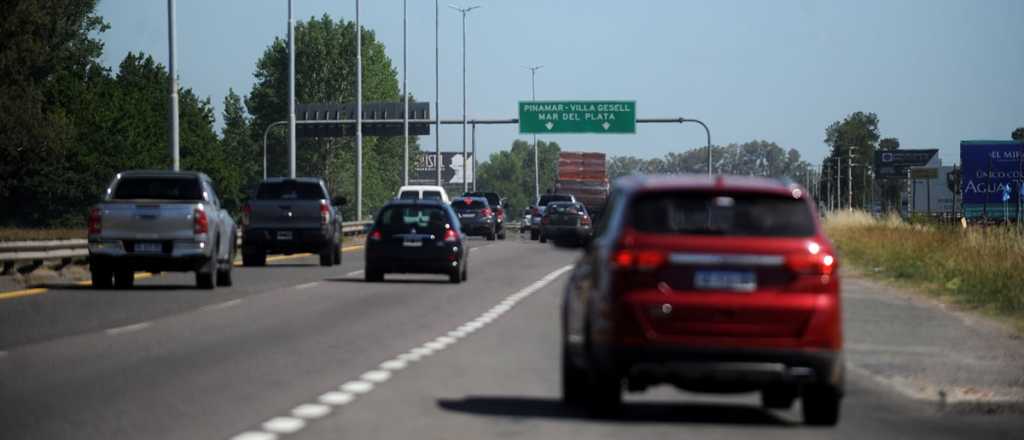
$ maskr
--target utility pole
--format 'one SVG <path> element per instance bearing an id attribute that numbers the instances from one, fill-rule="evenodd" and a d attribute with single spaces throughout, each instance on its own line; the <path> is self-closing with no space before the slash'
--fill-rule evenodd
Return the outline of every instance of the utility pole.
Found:
<path id="1" fill-rule="evenodd" d="M 361 44 L 361 28 L 359 20 L 360 15 L 359 7 L 360 1 L 356 0 L 355 4 L 356 8 L 355 22 L 356 40 L 356 137 L 357 178 L 356 187 L 357 192 L 356 197 L 356 221 L 362 221 L 363 169 L 363 149 L 362 120 L 362 67 Z"/>
<path id="2" fill-rule="evenodd" d="M 440 186 L 442 177 L 441 168 L 443 164 L 440 148 L 441 115 L 439 109 L 439 9 L 438 0 L 435 0 L 435 104 L 436 120 L 435 137 L 436 185 Z"/>
<path id="3" fill-rule="evenodd" d="M 176 41 L 175 18 L 176 12 L 174 0 L 168 0 L 168 33 L 169 55 L 170 94 L 169 99 L 170 103 L 169 118 L 169 141 L 172 158 L 172 171 L 180 171 L 179 127 L 178 94 L 178 89 L 176 75 L 176 49 L 175 45 Z"/>
<path id="4" fill-rule="evenodd" d="M 408 120 L 409 106 L 409 97 L 407 87 L 407 0 L 403 0 L 403 34 L 402 69 L 403 73 L 402 84 L 404 107 L 403 116 L 404 151 L 403 172 L 403 185 L 408 185 L 409 181 L 409 124 Z"/>
<path id="5" fill-rule="evenodd" d="M 854 146 L 850 146 L 848 149 L 848 195 L 847 204 L 848 210 L 852 212 L 853 208 L 852 202 L 853 200 L 852 196 L 853 194 L 853 172 L 852 174 L 853 165 L 852 161 L 854 156 L 853 150 L 857 148 Z"/>
<path id="6" fill-rule="evenodd" d="M 840 157 L 837 150 L 836 159 L 836 171 L 835 175 L 836 181 L 836 191 L 835 195 L 836 199 L 836 206 L 837 210 L 842 210 L 841 185 L 841 155 Z"/>
<path id="7" fill-rule="evenodd" d="M 466 93 L 466 17 L 467 13 L 480 7 L 475 5 L 470 7 L 460 8 L 450 4 L 449 7 L 461 13 L 462 17 L 462 93 L 463 97 L 462 132 L 463 162 L 463 191 L 468 193 L 468 171 L 469 163 L 467 154 L 466 129 L 467 124 L 466 107 L 467 104 Z"/>
<path id="8" fill-rule="evenodd" d="M 296 148 L 295 83 L 295 56 L 294 41 L 295 39 L 292 0 L 288 0 L 288 37 L 289 67 L 288 92 L 289 96 L 288 101 L 289 147 L 289 177 L 296 178 Z"/>
<path id="9" fill-rule="evenodd" d="M 535 202 L 539 201 L 539 158 L 536 133 L 533 136 L 533 145 L 535 176 Z M 536 102 L 535 85 L 535 74 L 537 70 L 541 69 L 544 65 L 537 65 L 535 66 L 525 66 L 525 68 L 531 71 L 531 100 Z"/>

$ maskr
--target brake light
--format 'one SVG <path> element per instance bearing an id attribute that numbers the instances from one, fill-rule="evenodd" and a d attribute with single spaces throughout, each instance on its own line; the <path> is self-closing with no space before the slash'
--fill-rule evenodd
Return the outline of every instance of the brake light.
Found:
<path id="1" fill-rule="evenodd" d="M 241 222 L 243 226 L 247 226 L 250 224 L 251 220 L 252 209 L 251 205 L 247 203 L 242 208 L 242 213 Z"/>
<path id="2" fill-rule="evenodd" d="M 382 234 L 379 229 L 375 229 L 369 234 L 369 239 L 373 241 L 378 241 L 382 239 Z"/>
<path id="3" fill-rule="evenodd" d="M 538 207 L 532 207 L 531 210 L 531 215 L 540 215 L 540 211 Z"/>
<path id="4" fill-rule="evenodd" d="M 194 234 L 198 235 L 203 234 L 207 234 L 209 231 L 209 224 L 207 215 L 204 209 L 197 207 L 194 211 Z"/>
<path id="5" fill-rule="evenodd" d="M 485 217 L 489 217 L 493 216 L 493 211 L 489 208 L 484 208 L 481 214 Z"/>
<path id="6" fill-rule="evenodd" d="M 822 251 L 821 247 L 816 243 L 812 243 L 808 245 L 808 252 L 799 252 L 788 255 L 786 259 L 786 266 L 792 271 L 799 274 L 822 275 L 831 275 L 835 271 L 837 264 L 835 257 L 830 253 Z"/>
<path id="7" fill-rule="evenodd" d="M 90 211 L 88 222 L 88 233 L 91 235 L 96 235 L 102 233 L 102 211 L 98 208 L 93 207 Z"/>
<path id="8" fill-rule="evenodd" d="M 591 225 L 592 221 L 590 217 L 585 215 L 580 220 L 581 225 Z"/>
<path id="9" fill-rule="evenodd" d="M 448 242 L 457 242 L 459 238 L 458 234 L 455 230 L 451 229 L 446 229 L 443 239 L 443 241 Z"/>
<path id="10" fill-rule="evenodd" d="M 328 225 L 330 218 L 330 209 L 328 204 L 326 200 L 321 200 L 320 205 L 321 225 Z"/>
<path id="11" fill-rule="evenodd" d="M 660 250 L 646 249 L 636 250 L 638 249 L 620 249 L 613 255 L 612 259 L 614 264 L 618 269 L 629 270 L 652 271 L 662 266 L 666 260 L 666 254 Z"/>
<path id="12" fill-rule="evenodd" d="M 542 224 L 549 224 L 550 220 L 550 217 L 546 216 L 545 216 L 540 220 L 542 220 Z"/>

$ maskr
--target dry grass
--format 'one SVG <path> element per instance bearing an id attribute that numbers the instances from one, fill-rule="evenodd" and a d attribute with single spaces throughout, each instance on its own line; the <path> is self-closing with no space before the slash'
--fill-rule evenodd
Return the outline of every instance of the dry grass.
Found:
<path id="1" fill-rule="evenodd" d="M 0 241 L 18 241 L 41 240 L 52 240 L 73 239 L 78 238 L 82 239 L 86 238 L 87 234 L 85 229 L 31 229 L 6 228 L 0 228 Z"/>
<path id="2" fill-rule="evenodd" d="M 824 227 L 838 248 L 843 260 L 871 273 L 917 285 L 927 292 L 949 298 L 960 304 L 1012 319 L 1020 329 L 1024 329 L 1024 237 L 1011 227 L 973 227 L 966 229 L 951 226 L 911 225 L 895 217 L 876 219 L 865 213 L 842 213 L 827 219 Z"/>

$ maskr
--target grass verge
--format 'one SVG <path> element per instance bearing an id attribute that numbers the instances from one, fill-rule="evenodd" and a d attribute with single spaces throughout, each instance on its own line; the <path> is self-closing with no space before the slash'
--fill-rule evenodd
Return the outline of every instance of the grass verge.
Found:
<path id="1" fill-rule="evenodd" d="M 909 224 L 896 217 L 876 219 L 864 212 L 840 213 L 825 220 L 825 229 L 837 248 L 843 261 L 860 269 L 866 274 L 914 285 L 927 293 L 947 299 L 959 305 L 1009 320 L 1020 331 L 1024 332 L 1024 236 L 1011 227 L 969 227 Z"/>
<path id="2" fill-rule="evenodd" d="M 86 238 L 87 234 L 85 229 L 74 229 L 70 228 L 64 229 L 59 228 L 55 229 L 31 229 L 9 228 L 0 228 L 0 241 L 21 241 L 44 240 L 82 239 Z"/>

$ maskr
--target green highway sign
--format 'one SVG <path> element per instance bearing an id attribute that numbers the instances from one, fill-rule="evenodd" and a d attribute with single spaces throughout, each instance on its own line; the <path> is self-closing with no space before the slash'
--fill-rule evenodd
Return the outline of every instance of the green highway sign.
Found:
<path id="1" fill-rule="evenodd" d="M 631 134 L 636 132 L 636 101 L 519 101 L 519 126 L 521 134 L 556 133 L 627 133 Z"/>

